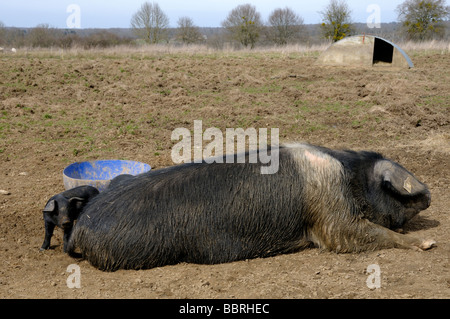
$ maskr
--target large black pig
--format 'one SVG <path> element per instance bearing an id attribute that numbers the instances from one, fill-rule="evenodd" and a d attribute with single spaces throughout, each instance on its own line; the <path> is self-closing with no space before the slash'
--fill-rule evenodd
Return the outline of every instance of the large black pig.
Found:
<path id="1" fill-rule="evenodd" d="M 182 262 L 213 264 L 293 252 L 313 246 L 337 252 L 352 252 L 393 247 L 410 248 L 425 250 L 435 245 L 433 240 L 422 240 L 393 231 L 430 205 L 430 191 L 401 165 L 384 158 L 378 153 L 362 151 L 334 150 L 307 144 L 294 144 L 271 149 L 272 157 L 276 155 L 279 162 L 278 170 L 272 174 L 261 174 L 262 163 L 249 163 L 247 155 L 246 163 L 189 163 L 144 173 L 119 187 L 109 189 L 94 198 L 86 207 L 75 227 L 69 242 L 69 254 L 75 256 L 77 251 L 94 266 L 107 271 L 149 268 Z"/>
<path id="2" fill-rule="evenodd" d="M 78 186 L 53 196 L 48 200 L 43 210 L 43 215 L 45 231 L 45 236 L 44 241 L 40 249 L 41 251 L 49 248 L 51 239 L 55 226 L 57 226 L 64 230 L 63 241 L 63 249 L 66 253 L 68 240 L 71 234 L 74 222 L 78 217 L 83 208 L 87 203 L 90 200 L 100 192 L 95 187 L 89 186 Z"/>

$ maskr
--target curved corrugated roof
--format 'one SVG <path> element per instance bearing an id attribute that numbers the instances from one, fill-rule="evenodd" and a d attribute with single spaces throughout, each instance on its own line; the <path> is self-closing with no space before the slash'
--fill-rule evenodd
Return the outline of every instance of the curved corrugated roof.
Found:
<path id="1" fill-rule="evenodd" d="M 376 60 L 380 55 L 386 59 L 387 63 L 391 63 L 392 66 L 408 67 L 411 68 L 415 66 L 407 54 L 397 45 L 383 38 L 372 35 L 356 35 L 347 37 L 332 44 L 327 50 L 322 53 L 317 62 L 321 64 L 330 65 L 350 65 L 365 66 L 377 64 L 377 62 L 383 62 L 383 60 Z"/>
<path id="2" fill-rule="evenodd" d="M 376 36 L 372 36 L 375 38 L 377 38 L 384 41 L 388 43 L 398 50 L 403 56 L 406 60 L 410 68 L 413 68 L 414 66 L 413 62 L 412 61 L 406 53 L 397 45 L 383 38 Z"/>

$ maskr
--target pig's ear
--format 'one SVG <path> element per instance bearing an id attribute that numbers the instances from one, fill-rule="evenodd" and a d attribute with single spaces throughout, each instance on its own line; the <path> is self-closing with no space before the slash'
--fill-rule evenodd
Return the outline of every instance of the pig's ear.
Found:
<path id="1" fill-rule="evenodd" d="M 426 189 L 426 187 L 407 171 L 403 168 L 387 160 L 383 160 L 376 163 L 374 169 L 374 173 L 376 177 L 380 179 L 383 187 L 392 192 L 398 194 L 402 196 L 413 196 L 420 193 L 424 192 Z"/>
<path id="2" fill-rule="evenodd" d="M 85 200 L 84 198 L 77 197 L 73 197 L 68 200 L 70 206 L 74 207 L 78 209 L 81 209 L 84 204 Z"/>
<path id="3" fill-rule="evenodd" d="M 43 210 L 43 212 L 51 212 L 55 211 L 55 200 L 50 200 L 50 202 L 49 200 Z"/>

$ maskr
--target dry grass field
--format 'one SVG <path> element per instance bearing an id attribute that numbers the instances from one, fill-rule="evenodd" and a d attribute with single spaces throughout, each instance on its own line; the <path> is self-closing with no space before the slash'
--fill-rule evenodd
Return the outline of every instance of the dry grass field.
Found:
<path id="1" fill-rule="evenodd" d="M 450 298 L 450 160 L 450 55 L 448 43 L 436 43 L 417 48 L 410 44 L 404 46 L 416 66 L 411 70 L 396 70 L 384 67 L 366 68 L 317 67 L 314 63 L 323 48 L 303 49 L 299 47 L 250 51 L 211 51 L 200 48 L 117 49 L 82 51 L 27 51 L 0 55 L 0 190 L 5 190 L 9 195 L 0 194 L 0 298 Z M 432 205 L 411 221 L 404 230 L 412 236 L 436 239 L 437 247 L 425 252 L 391 249 L 353 254 L 337 254 L 316 249 L 310 249 L 287 255 L 215 265 L 181 264 L 139 271 L 123 270 L 110 273 L 97 270 L 85 261 L 74 259 L 62 253 L 62 231 L 55 231 L 51 249 L 40 253 L 44 234 L 42 210 L 48 198 L 64 190 L 61 171 L 71 162 L 98 159 L 126 159 L 146 162 L 156 169 L 171 165 L 171 132 L 178 127 L 193 129 L 193 120 L 203 120 L 203 128 L 279 128 L 281 142 L 304 141 L 329 147 L 374 150 L 402 164 L 431 188 Z M 382 287 L 370 290 L 365 283 L 369 275 L 366 270 L 372 263 L 380 266 Z M 66 283 L 69 264 L 79 264 L 81 272 L 81 288 L 70 289 Z"/>

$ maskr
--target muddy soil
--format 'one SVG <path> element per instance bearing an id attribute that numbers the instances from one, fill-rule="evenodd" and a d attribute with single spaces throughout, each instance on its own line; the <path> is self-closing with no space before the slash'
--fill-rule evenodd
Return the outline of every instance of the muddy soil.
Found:
<path id="1" fill-rule="evenodd" d="M 5 190 L 0 196 L 0 298 L 450 298 L 450 191 L 450 96 L 450 53 L 408 52 L 416 67 L 409 70 L 394 70 L 388 67 L 364 68 L 335 68 L 314 66 L 317 55 L 269 53 L 216 53 L 202 54 L 88 53 L 66 54 L 40 52 L 0 56 L 0 190 Z M 403 230 L 413 236 L 437 240 L 437 247 L 425 252 L 397 249 L 390 249 L 352 254 L 338 254 L 313 248 L 287 255 L 215 265 L 182 264 L 138 271 L 126 270 L 103 272 L 92 267 L 88 262 L 71 258 L 62 252 L 62 231 L 56 230 L 50 250 L 39 252 L 44 236 L 42 209 L 49 197 L 64 190 L 61 171 L 72 162 L 97 159 L 129 159 L 148 163 L 155 169 L 173 165 L 171 158 L 171 132 L 179 126 L 193 130 L 193 120 L 203 120 L 203 128 L 279 128 L 281 142 L 304 141 L 331 147 L 375 150 L 402 164 L 431 188 L 432 205 L 411 221 Z M 79 265 L 81 274 L 81 288 L 69 288 L 67 284 L 70 264 Z M 374 264 L 380 268 L 380 288 L 369 289 L 367 267 Z"/>

